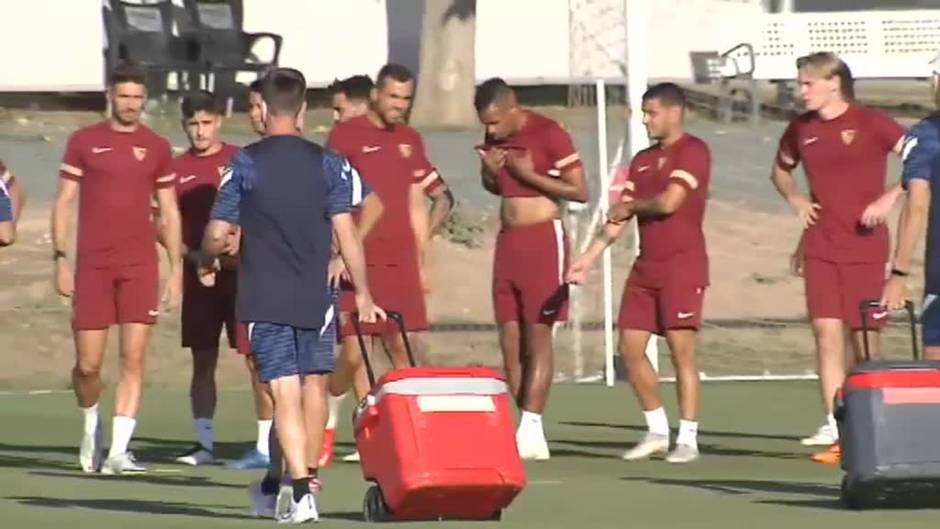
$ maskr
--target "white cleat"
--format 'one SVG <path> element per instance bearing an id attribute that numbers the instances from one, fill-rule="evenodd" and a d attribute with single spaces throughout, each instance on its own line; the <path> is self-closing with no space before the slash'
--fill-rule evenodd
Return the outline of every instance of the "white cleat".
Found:
<path id="1" fill-rule="evenodd" d="M 832 430 L 828 424 L 823 424 L 813 435 L 804 438 L 800 441 L 803 446 L 832 446 L 837 440 L 834 436 Z"/>
<path id="2" fill-rule="evenodd" d="M 642 440 L 635 446 L 625 452 L 622 456 L 622 460 L 635 461 L 648 459 L 654 455 L 665 456 L 669 450 L 669 436 L 647 432 Z"/>
<path id="3" fill-rule="evenodd" d="M 693 446 L 685 444 L 677 444 L 675 448 L 666 458 L 666 463 L 683 464 L 692 462 L 698 459 L 700 454 L 697 446 Z"/>
<path id="4" fill-rule="evenodd" d="M 94 473 L 98 471 L 101 466 L 102 460 L 102 442 L 103 434 L 100 420 L 93 434 L 83 433 L 80 449 L 79 457 L 81 469 L 86 473 Z"/>
<path id="5" fill-rule="evenodd" d="M 101 473 L 107 475 L 126 475 L 141 474 L 146 472 L 146 468 L 137 464 L 136 460 L 131 452 L 126 452 L 108 458 L 102 466 Z"/>
<path id="6" fill-rule="evenodd" d="M 252 512 L 255 516 L 263 518 L 275 518 L 278 495 L 267 495 L 262 492 L 261 485 L 261 480 L 250 483 L 248 490 L 248 494 L 251 502 Z"/>
<path id="7" fill-rule="evenodd" d="M 292 487 L 282 487 L 278 495 L 277 502 L 277 512 L 276 518 L 277 523 L 292 524 L 298 524 L 310 521 L 318 521 L 319 517 L 313 493 L 308 493 L 302 497 L 299 502 L 293 502 L 293 492 Z M 282 504 L 287 508 L 282 511 Z"/>
<path id="8" fill-rule="evenodd" d="M 189 451 L 177 457 L 175 460 L 178 463 L 184 464 L 192 466 L 196 466 L 215 463 L 215 460 L 212 452 L 197 444 Z"/>
<path id="9" fill-rule="evenodd" d="M 343 462 L 356 463 L 360 462 L 360 455 L 358 451 L 358 450 L 352 453 L 345 456 L 342 459 Z"/>
<path id="10" fill-rule="evenodd" d="M 522 460 L 537 460 L 541 461 L 550 459 L 550 452 L 548 444 L 543 434 L 534 433 L 517 432 L 516 437 L 517 449 Z"/>

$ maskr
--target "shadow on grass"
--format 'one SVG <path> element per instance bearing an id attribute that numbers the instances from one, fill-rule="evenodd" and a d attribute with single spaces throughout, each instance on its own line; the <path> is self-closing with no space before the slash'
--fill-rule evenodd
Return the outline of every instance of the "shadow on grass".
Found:
<path id="1" fill-rule="evenodd" d="M 699 430 L 699 436 L 748 439 L 778 440 L 785 441 L 799 441 L 801 437 L 793 435 L 771 434 L 740 432 L 714 431 L 712 430 Z M 578 427 L 593 427 L 632 431 L 640 433 L 646 433 L 646 427 L 638 425 L 628 425 L 598 422 L 572 421 L 564 421 L 559 424 Z"/>
<path id="2" fill-rule="evenodd" d="M 754 504 L 780 505 L 835 510 L 845 510 L 839 499 L 839 485 L 804 482 L 796 482 L 761 480 L 731 479 L 727 480 L 703 479 L 681 479 L 627 476 L 619 479 L 630 482 L 643 482 L 656 485 L 682 487 L 735 496 L 777 494 L 810 496 L 802 499 L 755 499 Z"/>
<path id="3" fill-rule="evenodd" d="M 247 485 L 243 484 L 220 483 L 203 476 L 179 475 L 174 476 L 149 473 L 119 476 L 84 473 L 77 471 L 70 472 L 31 471 L 27 474 L 41 477 L 83 479 L 82 480 L 113 482 L 122 481 L 174 487 L 204 487 L 238 489 L 245 489 Z"/>
<path id="4" fill-rule="evenodd" d="M 552 439 L 552 444 L 560 444 L 569 445 L 574 448 L 553 449 L 551 454 L 564 456 L 606 458 L 618 456 L 625 450 L 633 446 L 633 442 L 623 441 L 589 441 L 570 439 Z M 735 457 L 757 457 L 787 460 L 804 460 L 807 456 L 803 453 L 722 447 L 716 445 L 700 443 L 699 448 L 703 455 Z"/>
<path id="5" fill-rule="evenodd" d="M 230 506 L 211 505 L 205 506 L 173 502 L 151 501 L 125 498 L 105 499 L 77 499 L 42 497 L 14 497 L 6 497 L 23 505 L 48 508 L 83 508 L 103 511 L 151 514 L 180 515 L 198 517 L 207 521 L 213 518 L 218 519 L 255 520 L 256 518 L 247 514 L 240 515 L 209 510 L 207 507 L 230 509 Z"/>

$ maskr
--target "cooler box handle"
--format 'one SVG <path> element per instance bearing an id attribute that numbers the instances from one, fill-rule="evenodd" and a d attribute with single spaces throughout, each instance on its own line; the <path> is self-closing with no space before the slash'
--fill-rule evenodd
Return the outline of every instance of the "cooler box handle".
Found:
<path id="1" fill-rule="evenodd" d="M 862 326 L 864 355 L 866 361 L 871 360 L 868 333 L 869 329 L 868 324 L 868 315 L 870 311 L 884 308 L 881 304 L 880 300 L 865 300 L 860 305 L 860 310 Z M 908 314 L 912 344 L 913 360 L 918 361 L 920 356 L 919 352 L 916 328 L 916 317 L 914 303 L 907 299 L 904 304 L 904 311 Z"/>
<path id="2" fill-rule="evenodd" d="M 350 315 L 366 368 L 370 389 L 376 385 L 376 378 L 369 356 L 361 329 L 358 312 L 354 312 Z M 387 318 L 395 322 L 403 341 L 411 367 L 417 366 L 411 345 L 406 330 L 403 317 L 399 312 L 387 311 Z"/>

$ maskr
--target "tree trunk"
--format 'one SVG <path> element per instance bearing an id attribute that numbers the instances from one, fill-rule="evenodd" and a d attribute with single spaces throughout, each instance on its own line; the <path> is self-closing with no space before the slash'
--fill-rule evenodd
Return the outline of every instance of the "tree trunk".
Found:
<path id="1" fill-rule="evenodd" d="M 470 127 L 476 124 L 476 114 L 472 104 L 475 85 L 474 49 L 476 0 L 426 0 L 422 29 L 419 76 L 411 119 L 412 124 L 419 126 Z"/>

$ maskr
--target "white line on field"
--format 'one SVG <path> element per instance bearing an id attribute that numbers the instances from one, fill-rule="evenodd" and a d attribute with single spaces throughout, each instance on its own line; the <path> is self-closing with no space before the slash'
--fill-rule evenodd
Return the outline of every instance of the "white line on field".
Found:
<path id="1" fill-rule="evenodd" d="M 559 485 L 563 484 L 563 480 L 537 480 L 533 481 L 529 481 L 528 485 Z"/>

